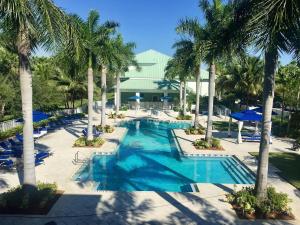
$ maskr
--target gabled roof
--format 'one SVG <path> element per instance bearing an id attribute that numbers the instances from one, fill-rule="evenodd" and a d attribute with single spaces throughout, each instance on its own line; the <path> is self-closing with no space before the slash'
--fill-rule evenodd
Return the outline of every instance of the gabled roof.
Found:
<path id="1" fill-rule="evenodd" d="M 178 93 L 179 89 L 179 84 L 177 81 L 159 80 L 148 79 L 144 79 L 138 78 L 140 79 L 131 79 L 121 80 L 121 86 L 120 88 L 122 92 L 138 92 L 142 90 L 142 92 L 153 92 L 155 89 L 155 92 L 159 92 L 163 93 L 165 91 L 171 92 Z"/>
<path id="2" fill-rule="evenodd" d="M 125 77 L 128 78 L 139 78 L 160 79 L 164 79 L 165 69 L 166 66 L 171 57 L 151 49 L 150 50 L 137 54 L 135 59 L 136 59 L 139 64 L 141 68 L 141 71 L 137 71 L 135 68 L 131 68 L 128 72 L 125 73 Z"/>
<path id="3" fill-rule="evenodd" d="M 141 71 L 137 71 L 134 67 L 131 67 L 128 72 L 125 73 L 124 77 L 127 78 L 138 78 L 153 79 L 157 80 L 160 79 L 164 79 L 165 73 L 165 69 L 169 60 L 173 58 L 169 56 L 152 49 L 151 49 L 144 52 L 142 52 L 136 55 L 135 58 L 141 68 Z M 204 70 L 201 69 L 201 78 L 202 80 L 206 80 L 210 77 L 208 71 Z"/>

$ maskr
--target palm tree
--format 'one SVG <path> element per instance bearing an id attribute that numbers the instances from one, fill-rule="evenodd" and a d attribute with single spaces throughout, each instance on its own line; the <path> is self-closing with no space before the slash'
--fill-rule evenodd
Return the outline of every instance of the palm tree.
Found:
<path id="1" fill-rule="evenodd" d="M 184 34 L 189 36 L 189 38 L 181 41 L 177 43 L 177 46 L 182 48 L 189 52 L 189 61 L 190 63 L 189 68 L 194 74 L 196 82 L 196 105 L 194 125 L 195 129 L 199 124 L 199 119 L 200 97 L 200 92 L 201 68 L 200 68 L 204 53 L 203 36 L 203 29 L 200 24 L 196 19 L 188 19 L 184 20 L 181 20 L 177 28 L 176 29 L 179 34 Z"/>
<path id="2" fill-rule="evenodd" d="M 98 48 L 97 53 L 97 65 L 101 75 L 101 125 L 104 126 L 106 125 L 106 91 L 107 87 L 106 80 L 107 74 L 111 69 L 111 65 L 115 63 L 112 62 L 117 59 L 115 59 L 116 51 L 118 50 L 115 46 L 115 39 L 114 41 L 112 35 L 115 34 L 116 28 L 118 24 L 114 22 L 107 22 L 100 26 L 101 35 L 99 41 L 98 39 L 96 45 L 97 43 Z"/>
<path id="3" fill-rule="evenodd" d="M 173 47 L 177 49 L 174 55 L 174 58 L 169 61 L 166 67 L 165 72 L 165 77 L 168 79 L 174 80 L 175 79 L 179 79 L 180 83 L 180 103 L 181 107 L 179 113 L 185 115 L 186 115 L 186 99 L 187 85 L 186 81 L 191 77 L 190 68 L 190 53 L 190 48 L 184 48 L 178 47 L 183 43 L 175 43 Z"/>
<path id="4" fill-rule="evenodd" d="M 117 115 L 119 114 L 120 106 L 120 78 L 121 74 L 123 74 L 128 71 L 129 67 L 130 66 L 134 66 L 138 71 L 141 69 L 138 63 L 135 59 L 134 48 L 136 47 L 135 43 L 132 42 L 124 43 L 123 39 L 121 35 L 118 35 L 115 40 L 114 44 L 115 48 L 114 55 L 114 60 L 111 61 L 111 71 L 114 75 L 115 73 L 116 83 L 116 98 L 115 100 L 116 104 L 115 111 Z"/>
<path id="5" fill-rule="evenodd" d="M 213 109 L 215 90 L 215 86 L 216 68 L 215 64 L 218 59 L 224 55 L 225 50 L 223 46 L 224 44 L 220 38 L 222 32 L 229 22 L 232 15 L 232 4 L 223 5 L 221 0 L 214 0 L 212 3 L 208 0 L 200 0 L 200 7 L 205 15 L 206 23 L 203 32 L 203 38 L 202 42 L 205 47 L 204 60 L 209 66 L 209 90 L 208 111 L 207 128 L 205 137 L 206 141 L 211 142 L 212 136 L 213 113 Z"/>
<path id="6" fill-rule="evenodd" d="M 23 145 L 23 149 L 24 153 L 23 157 L 24 161 L 24 181 L 23 186 L 28 191 L 34 190 L 36 187 L 35 164 L 33 134 L 32 111 L 32 77 L 30 69 L 30 53 L 39 45 L 43 45 L 47 47 L 50 47 L 54 40 L 60 40 L 60 36 L 65 29 L 65 15 L 63 11 L 56 6 L 49 0 L 2 0 L 0 4 L 0 21 L 6 26 L 2 27 L 2 32 L 10 32 L 14 45 L 19 57 L 19 65 L 20 81 L 22 100 L 22 108 L 24 123 L 23 134 L 24 138 Z"/>
<path id="7" fill-rule="evenodd" d="M 246 55 L 244 56 L 239 56 L 233 57 L 227 62 L 222 62 L 222 71 L 217 79 L 216 84 L 216 90 L 224 95 L 229 94 L 234 94 L 236 98 L 238 98 L 244 103 L 248 106 L 251 104 L 257 104 L 257 99 L 259 99 L 261 95 L 262 91 L 263 73 L 263 61 L 256 57 L 251 57 Z"/>
<path id="8" fill-rule="evenodd" d="M 99 13 L 94 10 L 90 11 L 90 12 L 86 22 L 83 25 L 84 29 L 83 36 L 83 42 L 85 54 L 87 55 L 88 63 L 88 69 L 87 73 L 88 77 L 88 119 L 87 136 L 87 140 L 92 140 L 93 138 L 93 133 L 92 129 L 93 127 L 92 123 L 93 107 L 93 92 L 94 94 L 93 68 L 95 67 L 96 57 L 96 51 L 97 47 L 96 45 L 97 37 L 100 36 L 98 29 Z"/>
<path id="9" fill-rule="evenodd" d="M 237 42 L 244 43 L 253 43 L 258 50 L 263 50 L 265 63 L 264 68 L 263 104 L 263 113 L 261 139 L 259 151 L 259 158 L 255 188 L 257 197 L 261 200 L 266 197 L 267 191 L 269 147 L 270 134 L 271 130 L 271 120 L 274 94 L 276 69 L 278 64 L 278 60 L 279 52 L 297 53 L 297 46 L 295 37 L 299 37 L 300 21 L 300 2 L 297 0 L 280 0 L 276 1 L 254 0 L 244 0 L 237 2 L 235 13 L 235 20 L 230 30 L 235 29 L 235 32 L 222 39 L 228 43 Z"/>

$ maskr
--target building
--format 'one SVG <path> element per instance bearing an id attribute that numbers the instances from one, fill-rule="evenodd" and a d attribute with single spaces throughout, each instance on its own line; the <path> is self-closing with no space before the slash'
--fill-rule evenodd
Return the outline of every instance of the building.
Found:
<path id="1" fill-rule="evenodd" d="M 121 77 L 120 95 L 121 105 L 128 104 L 132 106 L 136 103 L 128 98 L 134 96 L 139 96 L 143 99 L 140 102 L 141 108 L 155 108 L 170 107 L 179 103 L 179 82 L 175 80 L 174 81 L 164 80 L 167 63 L 171 58 L 171 57 L 154 50 L 150 50 L 143 52 L 136 55 L 136 60 L 141 68 L 140 72 L 133 66 L 128 69 L 130 70 Z M 201 82 L 201 96 L 207 96 L 208 92 L 208 71 L 201 70 L 201 76 L 203 79 Z M 194 81 L 189 81 L 187 84 L 190 90 L 195 92 L 196 86 Z"/>

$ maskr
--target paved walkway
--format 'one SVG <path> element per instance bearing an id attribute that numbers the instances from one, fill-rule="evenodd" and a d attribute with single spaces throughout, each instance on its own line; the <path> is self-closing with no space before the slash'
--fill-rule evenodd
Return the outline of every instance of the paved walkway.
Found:
<path id="1" fill-rule="evenodd" d="M 147 192 L 127 192 L 93 191 L 91 184 L 73 182 L 72 177 L 81 166 L 73 164 L 74 155 L 78 150 L 80 158 L 90 157 L 95 151 L 108 152 L 115 151 L 120 140 L 127 130 L 119 127 L 114 133 L 105 135 L 107 142 L 100 149 L 88 148 L 73 148 L 72 144 L 86 125 L 86 120 L 82 120 L 71 126 L 64 128 L 46 136 L 39 141 L 37 148 L 47 148 L 54 152 L 53 156 L 45 160 L 45 164 L 36 168 L 37 180 L 48 182 L 56 182 L 65 193 L 46 216 L 0 216 L 0 224 L 32 225 L 77 224 L 171 224 L 267 224 L 300 224 L 299 221 L 247 221 L 238 219 L 228 203 L 224 202 L 224 194 L 233 187 L 231 185 L 197 184 L 200 192 L 196 193 Z M 246 143 L 238 146 L 231 140 L 225 138 L 222 143 L 226 150 L 221 154 L 234 154 L 240 157 L 249 157 L 247 151 L 257 151 L 259 145 Z M 277 189 L 290 193 L 294 191 L 293 197 L 297 200 L 292 205 L 294 212 L 299 212 L 299 193 L 293 187 L 280 179 L 276 174 L 271 171 L 270 176 L 270 181 Z M 18 184 L 19 180 L 16 173 L 7 174 L 0 174 L 0 178 L 5 185 L 0 185 L 0 193 Z M 191 139 L 200 137 L 187 136 L 179 130 L 175 130 L 176 135 L 183 140 L 181 144 L 185 152 L 200 152 L 191 147 Z M 147 116 L 148 112 L 140 112 L 128 111 L 128 119 Z M 176 113 L 160 113 L 160 118 L 167 120 L 175 120 Z M 255 162 L 249 158 L 245 162 L 251 169 L 255 170 Z M 274 148 L 285 151 L 285 145 L 279 141 L 278 145 L 273 143 Z M 94 124 L 99 124 L 100 116 L 95 113 Z M 111 125 L 119 120 L 107 120 Z"/>

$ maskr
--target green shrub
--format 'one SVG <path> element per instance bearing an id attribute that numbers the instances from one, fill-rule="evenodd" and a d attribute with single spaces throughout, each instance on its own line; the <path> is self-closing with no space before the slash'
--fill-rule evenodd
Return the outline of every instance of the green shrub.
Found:
<path id="1" fill-rule="evenodd" d="M 173 111 L 178 112 L 180 111 L 180 107 L 178 106 L 174 106 L 173 109 Z"/>
<path id="2" fill-rule="evenodd" d="M 120 107 L 120 111 L 127 111 L 129 109 L 128 106 L 124 105 Z"/>
<path id="3" fill-rule="evenodd" d="M 200 126 L 197 128 L 192 127 L 185 129 L 185 133 L 189 135 L 191 134 L 196 135 L 201 135 L 205 134 L 205 128 L 201 126 Z"/>
<path id="4" fill-rule="evenodd" d="M 264 201 L 260 202 L 258 206 L 264 215 L 265 214 L 271 213 L 275 212 L 280 214 L 289 212 L 291 211 L 288 205 L 291 201 L 288 197 L 288 195 L 284 193 L 277 193 L 274 187 L 269 187 L 267 190 L 267 199 Z"/>
<path id="5" fill-rule="evenodd" d="M 22 133 L 23 131 L 23 126 L 19 126 L 15 127 L 3 132 L 0 132 L 0 141 L 14 136 L 18 133 Z"/>
<path id="6" fill-rule="evenodd" d="M 244 187 L 241 191 L 235 192 L 226 195 L 227 201 L 233 205 L 242 212 L 243 215 L 248 214 L 253 214 L 253 213 L 261 215 L 265 218 L 270 214 L 281 215 L 291 215 L 291 210 L 288 205 L 292 201 L 288 197 L 288 195 L 284 193 L 277 193 L 274 187 L 267 187 L 267 196 L 265 200 L 261 202 L 258 201 L 255 195 L 255 191 L 253 187 Z"/>
<path id="7" fill-rule="evenodd" d="M 125 117 L 125 115 L 123 114 L 118 114 L 118 115 L 115 113 L 110 113 L 108 116 L 109 119 L 116 119 L 116 118 L 120 119 L 124 119 Z"/>
<path id="8" fill-rule="evenodd" d="M 52 200 L 56 197 L 57 189 L 57 185 L 54 183 L 39 183 L 37 184 L 37 188 L 29 197 L 29 194 L 25 192 L 22 186 L 19 186 L 15 188 L 13 188 L 4 193 L 0 194 L 0 208 L 11 209 L 26 209 L 34 207 L 41 208 L 45 207 L 48 202 Z"/>
<path id="9" fill-rule="evenodd" d="M 85 137 L 80 137 L 75 141 L 74 146 L 75 147 L 100 147 L 104 144 L 105 140 L 99 137 L 97 137 L 92 140 L 87 140 L 87 138 Z"/>
<path id="10" fill-rule="evenodd" d="M 197 149 L 209 149 L 211 147 L 209 143 L 207 141 L 200 139 L 196 140 L 195 140 L 193 144 Z"/>
<path id="11" fill-rule="evenodd" d="M 192 116 L 190 115 L 183 115 L 181 114 L 177 116 L 176 119 L 179 120 L 191 120 L 192 118 Z"/>
<path id="12" fill-rule="evenodd" d="M 106 133 L 112 133 L 114 131 L 114 127 L 109 125 L 104 126 L 104 127 L 100 125 L 96 126 L 96 129 L 99 131 Z"/>
<path id="13" fill-rule="evenodd" d="M 218 148 L 222 148 L 221 143 L 219 139 L 213 138 L 211 143 L 212 147 L 220 149 Z"/>
<path id="14" fill-rule="evenodd" d="M 213 138 L 211 142 L 212 143 L 208 143 L 205 139 L 199 139 L 194 141 L 193 145 L 198 149 L 212 149 L 223 150 L 223 147 L 221 145 L 220 140 Z"/>
<path id="15" fill-rule="evenodd" d="M 112 113 L 112 111 L 108 116 L 109 119 L 116 119 L 117 117 L 116 113 Z"/>
<path id="16" fill-rule="evenodd" d="M 123 114 L 118 114 L 117 117 L 119 119 L 124 119 L 125 117 L 125 115 Z"/>

